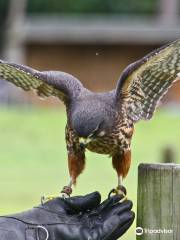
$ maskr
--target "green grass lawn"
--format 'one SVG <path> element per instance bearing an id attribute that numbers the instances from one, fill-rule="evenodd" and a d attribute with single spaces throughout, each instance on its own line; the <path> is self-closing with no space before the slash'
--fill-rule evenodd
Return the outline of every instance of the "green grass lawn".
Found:
<path id="1" fill-rule="evenodd" d="M 66 150 L 64 136 L 64 129 L 66 121 L 66 117 L 63 110 L 35 109 L 31 108 L 27 109 L 10 109 L 0 108 L 0 189 L 1 193 L 0 198 L 0 215 L 24 210 L 40 203 L 40 197 L 45 194 L 58 194 L 61 189 L 68 181 L 68 173 L 66 157 Z M 134 211 L 136 211 L 137 179 L 137 168 L 139 163 L 146 162 L 156 162 L 161 161 L 161 152 L 165 145 L 169 145 L 173 146 L 177 153 L 177 159 L 180 158 L 180 150 L 179 146 L 180 140 L 180 115 L 164 111 L 157 112 L 153 120 L 149 122 L 141 122 L 136 125 L 135 132 L 132 144 L 132 163 L 129 175 L 124 183 L 128 190 L 128 196 L 134 203 Z M 115 171 L 111 168 L 111 159 L 105 156 L 87 152 L 87 162 L 85 171 L 79 178 L 74 194 L 85 194 L 98 189 L 102 194 L 103 198 L 107 197 L 108 192 L 111 188 L 116 186 L 117 180 Z M 135 239 L 134 229 L 136 224 L 132 227 L 126 235 L 121 238 L 124 240 Z"/>

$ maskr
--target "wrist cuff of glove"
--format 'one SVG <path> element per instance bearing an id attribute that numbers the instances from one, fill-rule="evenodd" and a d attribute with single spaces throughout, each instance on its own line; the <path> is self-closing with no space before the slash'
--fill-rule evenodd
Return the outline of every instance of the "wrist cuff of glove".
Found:
<path id="1" fill-rule="evenodd" d="M 39 225 L 37 226 L 28 226 L 25 230 L 25 239 L 28 240 L 48 240 L 49 238 L 49 233 L 46 227 L 44 226 Z"/>

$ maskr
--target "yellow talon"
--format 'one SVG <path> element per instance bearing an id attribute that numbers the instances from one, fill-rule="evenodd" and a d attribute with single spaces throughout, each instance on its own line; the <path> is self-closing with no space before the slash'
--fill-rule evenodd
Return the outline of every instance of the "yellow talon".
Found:
<path id="1" fill-rule="evenodd" d="M 120 185 L 115 188 L 117 189 L 112 189 L 109 194 L 108 196 L 110 197 L 112 193 L 113 194 L 117 195 L 121 195 L 124 197 L 120 200 L 120 204 L 121 203 L 127 200 L 127 196 L 126 195 L 127 193 L 125 188 L 121 185 Z"/>
<path id="2" fill-rule="evenodd" d="M 117 186 L 116 190 L 116 194 L 122 195 L 124 197 L 120 200 L 120 204 L 121 203 L 127 200 L 127 194 L 126 196 L 127 193 L 125 188 L 121 185 L 120 185 L 118 186 Z"/>
<path id="3" fill-rule="evenodd" d="M 47 202 L 57 198 L 61 196 L 53 195 L 49 195 L 47 196 L 42 196 L 41 199 L 41 203 L 43 204 Z"/>

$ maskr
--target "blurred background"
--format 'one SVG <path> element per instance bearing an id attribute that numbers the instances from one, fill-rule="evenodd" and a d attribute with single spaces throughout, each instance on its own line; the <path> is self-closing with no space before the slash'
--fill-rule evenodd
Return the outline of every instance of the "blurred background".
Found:
<path id="1" fill-rule="evenodd" d="M 26 64 L 39 70 L 61 70 L 72 74 L 79 78 L 88 89 L 95 91 L 105 91 L 114 88 L 122 70 L 130 63 L 142 57 L 155 48 L 180 37 L 180 5 L 178 0 L 146 0 L 142 1 L 128 0 L 75 0 L 0 0 L 0 58 L 13 62 Z M 68 181 L 67 157 L 64 136 L 64 129 L 66 122 L 65 108 L 57 99 L 40 100 L 32 93 L 25 93 L 10 84 L 0 80 L 0 144 L 1 148 L 0 161 L 0 187 L 1 191 L 0 204 L 0 215 L 23 210 L 39 204 L 41 195 L 57 193 Z M 129 197 L 134 203 L 134 211 L 136 211 L 137 179 L 137 167 L 140 162 L 179 162 L 180 156 L 179 144 L 180 140 L 180 82 L 176 82 L 163 99 L 161 106 L 151 122 L 138 122 L 132 144 L 133 156 L 133 161 L 129 175 L 125 181 Z M 116 175 L 111 166 L 111 160 L 104 156 L 87 152 L 87 168 L 80 177 L 74 194 L 83 194 L 95 190 L 101 191 L 103 199 L 107 196 L 109 190 L 116 185 Z M 135 239 L 135 225 L 122 239 Z"/>

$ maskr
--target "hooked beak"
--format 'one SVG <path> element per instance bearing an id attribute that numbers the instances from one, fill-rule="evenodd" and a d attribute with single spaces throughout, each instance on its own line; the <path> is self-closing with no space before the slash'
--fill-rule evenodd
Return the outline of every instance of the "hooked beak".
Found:
<path id="1" fill-rule="evenodd" d="M 85 146 L 92 141 L 92 139 L 88 137 L 89 138 L 85 138 L 81 137 L 79 139 L 80 144 L 84 145 Z"/>

